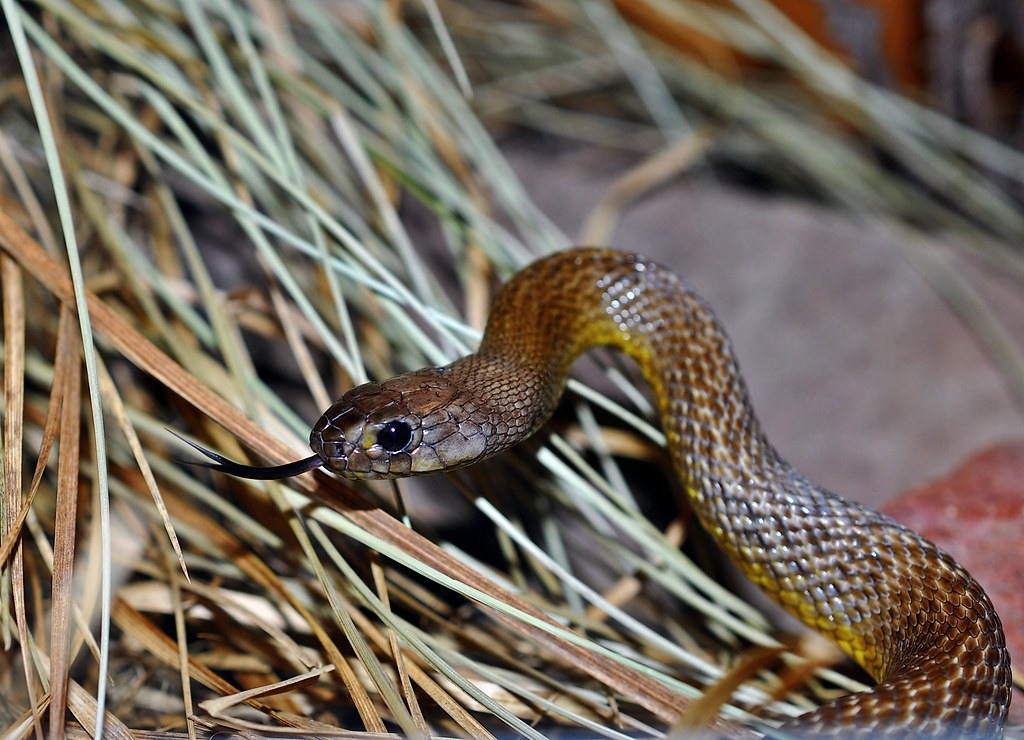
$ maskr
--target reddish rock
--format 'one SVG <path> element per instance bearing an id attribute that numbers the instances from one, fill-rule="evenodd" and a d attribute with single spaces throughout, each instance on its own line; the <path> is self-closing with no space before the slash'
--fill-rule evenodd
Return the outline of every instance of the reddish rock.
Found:
<path id="1" fill-rule="evenodd" d="M 1003 623 L 1012 663 L 1018 673 L 1024 665 L 1024 441 L 993 447 L 974 455 L 948 476 L 903 494 L 885 507 L 885 512 L 916 530 L 948 551 L 981 583 L 991 598 Z M 1024 695 L 1015 690 L 1010 721 L 1024 721 Z"/>

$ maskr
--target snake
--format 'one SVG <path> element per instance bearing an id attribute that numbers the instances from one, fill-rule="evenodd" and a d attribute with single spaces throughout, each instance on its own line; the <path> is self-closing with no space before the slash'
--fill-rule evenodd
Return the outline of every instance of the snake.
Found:
<path id="1" fill-rule="evenodd" d="M 241 477 L 268 479 L 295 475 L 321 466 L 349 480 L 388 479 L 451 471 L 496 455 L 537 433 L 555 411 L 577 357 L 594 347 L 618 348 L 635 361 L 652 390 L 672 464 L 701 525 L 750 580 L 797 619 L 829 639 L 874 679 L 875 685 L 832 701 L 769 731 L 780 736 L 886 736 L 1002 737 L 1011 697 L 1010 661 L 999 616 L 979 583 L 943 549 L 888 516 L 817 486 L 782 458 L 768 440 L 753 409 L 730 339 L 710 306 L 674 272 L 643 256 L 602 248 L 575 248 L 539 259 L 510 278 L 498 291 L 478 350 L 444 367 L 430 367 L 352 388 L 325 412 L 309 434 L 313 456 L 280 466 L 242 465 L 193 444 L 213 461 L 199 463 Z"/>

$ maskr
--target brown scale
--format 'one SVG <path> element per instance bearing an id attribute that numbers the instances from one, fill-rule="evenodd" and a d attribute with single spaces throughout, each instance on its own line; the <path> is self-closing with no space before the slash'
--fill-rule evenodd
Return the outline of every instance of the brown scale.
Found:
<path id="1" fill-rule="evenodd" d="M 674 466 L 704 527 L 749 577 L 792 614 L 833 641 L 879 682 L 874 688 L 838 699 L 781 727 L 779 734 L 1001 736 L 1010 700 L 1010 664 L 999 619 L 982 588 L 957 562 L 930 542 L 886 516 L 817 487 L 782 460 L 760 431 L 727 336 L 709 307 L 671 272 L 643 258 L 610 250 L 576 249 L 543 259 L 514 276 L 498 294 L 479 351 L 443 368 L 429 368 L 353 389 L 327 411 L 310 434 L 314 457 L 285 466 L 253 469 L 213 456 L 222 471 L 250 477 L 279 477 L 324 465 L 342 477 L 390 478 L 453 470 L 500 452 L 532 435 L 554 411 L 575 358 L 594 346 L 616 346 L 637 361 L 654 392 Z"/>

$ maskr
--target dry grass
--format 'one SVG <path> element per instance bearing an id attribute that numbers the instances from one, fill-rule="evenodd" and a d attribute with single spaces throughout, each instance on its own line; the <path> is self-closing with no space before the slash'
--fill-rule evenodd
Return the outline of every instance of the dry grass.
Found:
<path id="1" fill-rule="evenodd" d="M 537 253 L 565 245 L 505 167 L 488 130 L 523 124 L 605 146 L 630 145 L 645 157 L 590 221 L 594 239 L 611 233 L 618 211 L 648 188 L 701 162 L 738 164 L 846 208 L 884 219 L 908 235 L 908 251 L 977 325 L 1024 400 L 1024 363 L 998 322 L 944 260 L 913 247 L 915 228 L 958 232 L 966 250 L 1020 281 L 1023 212 L 989 174 L 1019 186 L 1021 156 L 906 101 L 860 83 L 754 0 L 710 7 L 672 2 L 420 3 L 45 0 L 34 4 L 1 3 L 17 47 L 3 57 L 0 148 L 4 382 L 0 722 L 4 737 L 95 730 L 98 718 L 110 736 L 202 734 L 217 728 L 271 734 L 528 735 L 575 727 L 587 735 L 642 736 L 715 722 L 739 732 L 773 713 L 794 714 L 854 682 L 806 667 L 830 660 L 802 642 L 783 654 L 759 613 L 713 581 L 681 551 L 686 516 L 651 521 L 618 471 L 616 460 L 656 457 L 657 431 L 582 387 L 574 387 L 577 414 L 543 445 L 510 457 L 501 476 L 467 474 L 439 491 L 443 508 L 465 502 L 474 530 L 497 551 L 486 560 L 440 526 L 394 516 L 391 489 L 349 485 L 319 473 L 281 484 L 236 481 L 182 466 L 169 426 L 233 457 L 277 462 L 308 454 L 303 441 L 317 410 L 354 382 L 457 356 L 473 345 L 494 282 Z M 613 12 L 615 6 L 642 26 L 638 11 L 774 65 L 761 82 L 722 76 L 683 48 L 654 44 Z M 601 435 L 612 416 L 591 403 L 630 422 Z"/>

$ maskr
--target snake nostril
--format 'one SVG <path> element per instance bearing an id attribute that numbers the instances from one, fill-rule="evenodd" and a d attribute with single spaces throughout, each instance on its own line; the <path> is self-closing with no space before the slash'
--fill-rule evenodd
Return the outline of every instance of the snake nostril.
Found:
<path id="1" fill-rule="evenodd" d="M 393 453 L 404 450 L 409 444 L 412 438 L 412 428 L 407 422 L 399 420 L 384 423 L 377 433 L 377 442 L 385 451 Z"/>

